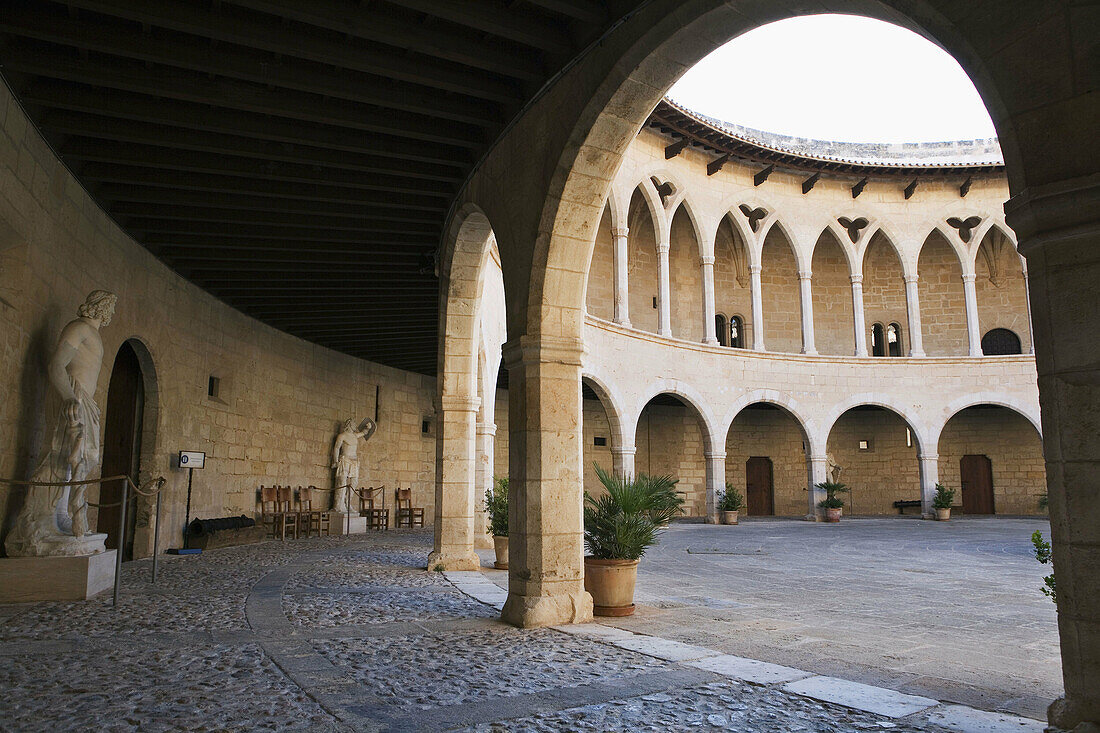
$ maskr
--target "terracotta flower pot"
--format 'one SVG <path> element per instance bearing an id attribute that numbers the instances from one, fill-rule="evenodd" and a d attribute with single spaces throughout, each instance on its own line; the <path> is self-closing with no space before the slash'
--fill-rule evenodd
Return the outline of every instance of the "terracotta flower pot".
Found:
<path id="1" fill-rule="evenodd" d="M 842 512 L 842 508 L 825 508 L 825 521 L 831 523 L 838 523 L 840 520 Z"/>
<path id="2" fill-rule="evenodd" d="M 590 557 L 584 557 L 585 568 L 584 585 L 586 591 L 592 595 L 594 606 L 593 611 L 596 616 L 623 616 L 632 615 L 635 609 L 633 599 L 639 560 L 598 559 Z"/>
<path id="3" fill-rule="evenodd" d="M 721 512 L 722 516 L 722 523 L 728 525 L 738 525 L 738 511 L 734 511 L 725 511 Z"/>
<path id="4" fill-rule="evenodd" d="M 946 521 L 950 519 L 951 508 L 935 508 L 936 521 Z"/>
<path id="5" fill-rule="evenodd" d="M 508 544 L 509 540 L 508 536 L 494 536 L 493 539 L 496 556 L 496 560 L 493 566 L 499 569 L 508 569 Z"/>

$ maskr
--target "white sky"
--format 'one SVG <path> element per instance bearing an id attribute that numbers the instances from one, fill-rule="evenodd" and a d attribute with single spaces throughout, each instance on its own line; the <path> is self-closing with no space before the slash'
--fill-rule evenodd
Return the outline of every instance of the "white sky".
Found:
<path id="1" fill-rule="evenodd" d="M 994 137 L 996 133 L 979 95 L 961 67 L 949 54 L 917 34 L 889 23 L 857 16 L 818 15 L 780 21 L 752 30 L 713 52 L 685 74 L 668 94 L 675 102 L 714 118 L 767 131 L 819 139 L 855 142 L 923 142 Z"/>

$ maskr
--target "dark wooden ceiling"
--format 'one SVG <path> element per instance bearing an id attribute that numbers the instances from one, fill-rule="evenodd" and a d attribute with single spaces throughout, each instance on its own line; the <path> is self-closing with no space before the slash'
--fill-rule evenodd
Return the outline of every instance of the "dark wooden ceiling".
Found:
<path id="1" fill-rule="evenodd" d="M 438 285 L 433 260 L 449 206 L 466 176 L 511 119 L 541 86 L 636 1 L 620 0 L 75 0 L 58 2 L 0 1 L 0 62 L 5 79 L 55 151 L 103 208 L 133 237 L 177 272 L 231 305 L 277 328 L 354 356 L 426 374 L 436 370 Z"/>

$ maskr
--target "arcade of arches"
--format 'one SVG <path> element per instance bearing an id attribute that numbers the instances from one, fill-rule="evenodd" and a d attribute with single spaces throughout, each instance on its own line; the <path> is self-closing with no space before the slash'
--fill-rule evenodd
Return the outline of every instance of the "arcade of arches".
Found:
<path id="1" fill-rule="evenodd" d="M 192 512 L 215 517 L 255 511 L 256 487 L 272 483 L 329 486 L 332 432 L 347 417 L 378 416 L 378 430 L 361 454 L 361 483 L 409 486 L 435 525 L 432 565 L 464 570 L 477 562 L 478 497 L 495 473 L 511 478 L 510 576 L 503 619 L 526 628 L 590 620 L 592 599 L 583 591 L 582 488 L 593 488 L 591 463 L 679 475 L 691 516 L 713 518 L 716 493 L 727 484 L 752 491 L 752 512 L 812 517 L 831 454 L 852 491 L 847 508 L 856 514 L 892 514 L 894 501 L 917 501 L 926 514 L 936 481 L 958 488 L 965 513 L 1036 514 L 1041 493 L 1049 493 L 1066 698 L 1051 708 L 1051 720 L 1064 727 L 1100 719 L 1100 330 L 1097 319 L 1100 275 L 1100 156 L 1088 119 L 1096 119 L 1095 11 L 1088 4 L 938 0 L 818 3 L 821 11 L 868 13 L 918 31 L 950 52 L 972 77 L 996 124 L 1005 159 L 863 164 L 746 140 L 661 100 L 677 77 L 724 40 L 793 12 L 773 3 L 667 0 L 623 3 L 530 2 L 569 9 L 581 24 L 594 4 L 608 24 L 581 49 L 564 53 L 558 75 L 496 88 L 495 94 L 524 97 L 492 135 L 461 126 L 447 138 L 470 161 L 453 187 L 425 185 L 442 244 L 434 261 L 417 251 L 410 267 L 439 276 L 438 368 L 414 372 L 334 350 L 331 332 L 312 329 L 309 313 L 344 313 L 357 271 L 333 279 L 328 300 L 312 292 L 262 323 L 214 296 L 225 248 L 213 241 L 174 272 L 164 264 L 175 242 L 146 249 L 100 207 L 128 195 L 104 173 L 108 197 L 93 198 L 84 187 L 101 168 L 92 149 L 67 168 L 30 120 L 52 89 L 22 72 L 0 90 L 0 372 L 0 477 L 25 477 L 42 451 L 50 396 L 40 367 L 83 294 L 101 286 L 119 294 L 118 317 L 103 333 L 106 355 L 95 400 L 107 406 L 116 362 L 130 373 L 129 459 L 141 477 L 167 475 L 164 542 L 180 547 L 187 482 L 171 459 L 180 449 L 206 449 L 212 466 L 194 488 Z M 152 551 L 147 506 L 134 516 L 134 557 Z M 339 211 L 329 208 L 327 251 L 350 249 Z M 310 269 L 312 255 L 290 252 L 270 277 L 297 267 L 324 281 L 333 274 Z M 180 175 L 160 180 L 160 204 L 201 183 Z M 58 94 L 52 103 L 72 108 L 52 120 L 80 121 L 87 113 L 74 95 Z M 18 510 L 19 496 L 2 487 L 0 501 L 5 530 Z M 248 282 L 238 303 L 262 303 L 269 283 Z M 93 73 L 95 57 L 73 55 L 72 73 Z M 373 191 L 390 179 L 358 174 L 354 185 Z M 414 168 L 425 181 L 440 174 L 434 161 Z M 420 322 L 385 327 L 432 336 Z M 386 302 L 370 301 L 378 319 L 394 318 Z M 249 211 L 251 221 L 288 213 Z M 441 129 L 433 123 L 416 128 L 430 138 Z M 408 156 L 441 154 L 407 145 Z M 330 192 L 310 177 L 312 196 Z"/>

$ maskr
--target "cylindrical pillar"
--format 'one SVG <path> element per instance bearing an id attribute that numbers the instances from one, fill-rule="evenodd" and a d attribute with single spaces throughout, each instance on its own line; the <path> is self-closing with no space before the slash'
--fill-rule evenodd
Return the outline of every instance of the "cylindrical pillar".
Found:
<path id="1" fill-rule="evenodd" d="M 807 488 L 808 500 L 808 511 L 805 519 L 809 521 L 822 521 L 824 514 L 823 510 L 817 504 L 826 497 L 826 492 L 816 487 L 817 484 L 830 480 L 828 469 L 828 455 L 810 455 L 808 459 L 809 467 L 809 484 Z"/>
<path id="2" fill-rule="evenodd" d="M 624 227 L 612 229 L 615 262 L 614 275 L 615 280 L 614 311 L 614 322 L 630 328 L 629 309 L 628 249 L 628 228 Z"/>
<path id="3" fill-rule="evenodd" d="M 801 313 L 802 354 L 817 355 L 815 343 L 813 306 L 812 301 L 812 272 L 808 270 L 798 272 L 800 291 Z"/>
<path id="4" fill-rule="evenodd" d="M 703 316 L 704 320 L 703 329 L 704 337 L 702 342 L 716 346 L 719 343 L 715 332 L 715 317 L 716 313 L 714 281 L 714 269 L 715 257 L 711 255 L 701 257 L 701 263 L 703 290 Z"/>
<path id="5" fill-rule="evenodd" d="M 980 331 L 978 316 L 975 281 L 976 277 L 974 273 L 963 274 L 964 293 L 970 356 L 982 356 Z"/>
<path id="6" fill-rule="evenodd" d="M 658 275 L 658 334 L 666 336 L 672 336 L 670 309 L 671 305 L 670 270 L 669 257 L 670 245 L 666 242 L 661 242 L 657 248 L 658 259 L 657 263 Z"/>
<path id="7" fill-rule="evenodd" d="M 623 477 L 633 477 L 635 472 L 635 461 L 636 447 L 632 445 L 630 446 L 612 446 L 611 450 L 613 462 L 613 469 L 616 475 Z"/>
<path id="8" fill-rule="evenodd" d="M 480 566 L 480 560 L 474 551 L 474 498 L 476 483 L 476 417 L 481 400 L 477 397 L 444 394 L 441 399 L 438 426 L 436 465 L 436 496 L 433 552 L 429 556 L 427 569 L 464 570 L 477 570 Z"/>
<path id="9" fill-rule="evenodd" d="M 862 283 L 863 279 L 863 274 L 854 274 L 850 277 L 852 292 L 855 350 L 855 356 L 867 356 L 866 331 Z"/>
<path id="10" fill-rule="evenodd" d="M 904 276 L 907 307 L 910 348 L 909 356 L 924 357 L 922 326 L 920 312 L 918 285 L 918 275 L 913 274 Z"/>
<path id="11" fill-rule="evenodd" d="M 476 425 L 477 443 L 477 450 L 475 474 L 475 491 L 474 504 L 476 508 L 474 527 L 474 547 L 487 549 L 493 546 L 492 541 L 487 532 L 487 515 L 484 497 L 487 490 L 492 488 L 495 480 L 494 469 L 496 424 L 478 421 Z"/>
<path id="12" fill-rule="evenodd" d="M 921 504 L 922 516 L 926 519 L 933 519 L 935 515 L 932 502 L 936 492 L 936 485 L 938 481 L 938 454 L 920 454 L 918 458 L 919 462 L 919 475 L 921 494 Z"/>
<path id="13" fill-rule="evenodd" d="M 1035 340 L 1032 316 L 1029 279 L 1025 260 L 1025 265 L 1022 271 L 1025 290 L 1025 298 L 1027 310 L 1029 341 L 1029 349 L 1028 353 L 1035 354 Z"/>
<path id="14" fill-rule="evenodd" d="M 717 507 L 717 499 L 719 492 L 725 491 L 725 468 L 726 452 L 705 452 L 706 474 L 706 492 L 705 523 L 720 524 Z"/>
<path id="15" fill-rule="evenodd" d="M 752 318 L 753 350 L 760 351 L 765 351 L 764 334 L 764 320 L 762 302 L 761 265 L 750 265 Z"/>

